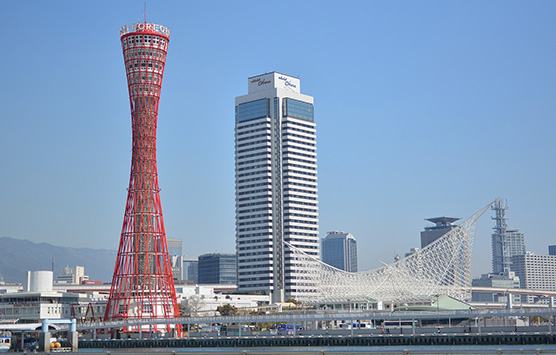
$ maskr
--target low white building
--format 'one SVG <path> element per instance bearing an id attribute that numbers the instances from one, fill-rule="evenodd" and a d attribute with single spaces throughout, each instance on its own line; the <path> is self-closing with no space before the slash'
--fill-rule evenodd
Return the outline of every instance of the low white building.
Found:
<path id="1" fill-rule="evenodd" d="M 205 316 L 218 315 L 217 308 L 224 305 L 229 304 L 241 310 L 248 311 L 257 310 L 260 305 L 268 305 L 270 302 L 270 295 L 227 294 L 215 292 L 215 288 L 218 288 L 218 285 L 184 285 L 182 286 L 176 286 L 176 291 L 179 303 L 184 306 L 188 314 L 194 316 L 207 315 Z"/>

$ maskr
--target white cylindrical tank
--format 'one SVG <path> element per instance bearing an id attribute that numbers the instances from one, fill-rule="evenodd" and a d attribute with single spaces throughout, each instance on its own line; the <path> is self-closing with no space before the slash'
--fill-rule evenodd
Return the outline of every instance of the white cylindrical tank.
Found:
<path id="1" fill-rule="evenodd" d="M 28 286 L 27 288 L 29 292 L 36 292 L 53 291 L 53 271 L 28 271 Z"/>

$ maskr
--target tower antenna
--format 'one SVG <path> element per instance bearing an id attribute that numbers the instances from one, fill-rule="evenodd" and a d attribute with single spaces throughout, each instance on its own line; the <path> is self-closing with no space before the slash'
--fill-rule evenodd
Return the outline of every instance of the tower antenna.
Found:
<path id="1" fill-rule="evenodd" d="M 146 25 L 147 21 L 147 1 L 145 0 L 144 5 L 144 22 Z"/>

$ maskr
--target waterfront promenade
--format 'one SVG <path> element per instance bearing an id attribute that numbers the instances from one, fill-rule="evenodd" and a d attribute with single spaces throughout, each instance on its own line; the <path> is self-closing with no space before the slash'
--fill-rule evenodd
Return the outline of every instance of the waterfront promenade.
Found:
<path id="1" fill-rule="evenodd" d="M 476 332 L 481 333 L 487 319 L 499 319 L 502 325 L 510 325 L 510 319 L 536 317 L 547 322 L 548 332 L 552 332 L 553 319 L 556 315 L 556 308 L 520 308 L 518 309 L 507 309 L 485 310 L 480 309 L 470 310 L 444 311 L 421 311 L 417 312 L 399 311 L 394 312 L 382 311 L 367 311 L 355 312 L 311 310 L 260 315 L 248 315 L 226 316 L 167 318 L 124 320 L 104 322 L 85 322 L 77 325 L 77 330 L 81 332 L 86 331 L 94 331 L 104 329 L 118 329 L 135 326 L 147 326 L 157 324 L 183 324 L 188 330 L 191 325 L 212 324 L 247 324 L 274 323 L 304 324 L 304 329 L 323 329 L 317 325 L 329 322 L 360 322 L 365 321 L 374 324 L 387 320 L 392 321 L 442 322 L 450 329 L 455 320 L 456 323 L 467 319 L 467 326 L 477 327 Z"/>

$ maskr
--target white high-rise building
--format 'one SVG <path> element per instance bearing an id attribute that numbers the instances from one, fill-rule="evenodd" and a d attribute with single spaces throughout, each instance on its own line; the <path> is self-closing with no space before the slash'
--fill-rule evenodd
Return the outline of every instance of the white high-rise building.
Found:
<path id="1" fill-rule="evenodd" d="M 261 291 L 272 294 L 273 303 L 314 290 L 304 281 L 303 272 L 291 259 L 291 255 L 284 241 L 315 257 L 319 257 L 316 128 L 314 121 L 313 98 L 300 93 L 300 79 L 286 75 L 272 72 L 248 78 L 248 94 L 235 98 L 235 168 L 236 190 L 236 247 L 238 262 L 238 286 L 241 291 Z"/>

